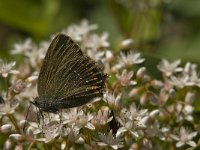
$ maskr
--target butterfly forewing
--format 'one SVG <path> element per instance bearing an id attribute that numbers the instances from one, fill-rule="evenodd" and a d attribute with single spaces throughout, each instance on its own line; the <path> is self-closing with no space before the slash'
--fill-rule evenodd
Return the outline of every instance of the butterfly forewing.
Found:
<path id="1" fill-rule="evenodd" d="M 93 98 L 102 96 L 106 77 L 101 68 L 90 58 L 83 53 L 78 45 L 69 37 L 62 34 L 55 37 L 50 46 L 44 59 L 42 67 L 40 73 L 38 81 L 38 92 L 40 101 L 46 101 L 52 105 L 58 107 L 57 109 L 69 108 L 72 107 L 79 106 L 88 102 L 92 100 Z"/>
<path id="2" fill-rule="evenodd" d="M 61 83 L 57 83 L 58 78 L 59 77 L 55 75 L 59 73 L 58 71 L 61 67 L 59 66 L 62 66 L 64 64 L 70 65 L 71 58 L 72 59 L 82 55 L 83 57 L 83 54 L 81 50 L 80 51 L 78 45 L 73 42 L 70 37 L 66 36 L 62 34 L 58 34 L 60 35 L 56 36 L 50 45 L 50 46 L 48 49 L 41 68 L 38 81 L 38 93 L 40 98 L 50 98 L 54 97 L 56 92 L 57 92 L 58 88 L 55 87 L 59 84 Z M 64 69 L 67 73 L 68 69 L 67 68 L 63 68 L 63 71 Z"/>

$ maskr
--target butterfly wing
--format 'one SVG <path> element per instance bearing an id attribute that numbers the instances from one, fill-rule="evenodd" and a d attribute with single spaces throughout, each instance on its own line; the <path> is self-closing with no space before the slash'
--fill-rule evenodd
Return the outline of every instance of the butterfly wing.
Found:
<path id="1" fill-rule="evenodd" d="M 67 36 L 63 34 L 58 34 L 53 40 L 50 45 L 48 49 L 41 68 L 38 80 L 38 92 L 39 96 L 41 99 L 54 97 L 58 89 L 57 87 L 60 83 L 57 82 L 58 79 L 60 75 L 59 74 L 59 70 L 62 69 L 66 70 L 66 72 L 70 72 L 68 68 L 64 68 L 62 67 L 63 65 L 68 66 L 72 63 L 75 58 L 84 56 L 78 45 L 73 42 L 70 37 Z"/>
<path id="2" fill-rule="evenodd" d="M 104 75 L 102 71 L 98 66 L 93 60 L 86 56 L 87 57 L 82 57 L 82 59 L 76 60 L 76 62 L 71 70 L 71 74 L 69 75 L 68 76 L 68 81 L 64 83 L 56 95 L 58 96 L 56 104 L 59 109 L 75 107 L 82 105 L 92 100 L 97 97 L 101 97 L 103 96 L 103 92 L 105 81 L 108 75 Z M 68 87 L 70 90 L 70 92 L 68 92 Z M 65 76 L 63 73 L 63 77 Z"/>
<path id="3" fill-rule="evenodd" d="M 52 103 L 60 104 L 64 104 L 67 106 L 61 105 L 57 106 L 67 108 L 76 106 L 77 102 L 75 101 L 80 101 L 79 104 L 83 103 L 83 104 L 91 100 L 96 97 L 102 96 L 106 75 L 104 75 L 102 71 L 94 61 L 83 53 L 78 45 L 69 37 L 61 34 L 55 37 L 50 46 L 45 57 L 40 73 L 38 81 L 38 92 L 40 99 L 45 100 L 52 101 Z"/>

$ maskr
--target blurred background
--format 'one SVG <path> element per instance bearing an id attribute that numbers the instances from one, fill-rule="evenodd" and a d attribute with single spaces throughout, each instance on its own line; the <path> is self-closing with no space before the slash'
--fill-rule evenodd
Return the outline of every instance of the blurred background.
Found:
<path id="1" fill-rule="evenodd" d="M 90 24 L 96 24 L 99 26 L 98 31 L 101 32 L 107 31 L 109 34 L 109 40 L 111 44 L 111 49 L 115 49 L 121 39 L 132 38 L 134 41 L 134 47 L 143 53 L 147 58 L 147 62 L 151 63 L 154 59 L 156 60 L 164 57 L 170 59 L 176 59 L 180 58 L 184 61 L 188 61 L 200 64 L 200 0 L 116 0 L 70 0 L 72 1 L 61 0 L 0 0 L 0 58 L 6 59 L 10 58 L 9 52 L 12 48 L 14 43 L 21 42 L 30 37 L 36 42 L 47 39 L 52 34 L 60 31 L 70 25 L 75 23 L 79 24 L 81 20 L 88 19 Z"/>

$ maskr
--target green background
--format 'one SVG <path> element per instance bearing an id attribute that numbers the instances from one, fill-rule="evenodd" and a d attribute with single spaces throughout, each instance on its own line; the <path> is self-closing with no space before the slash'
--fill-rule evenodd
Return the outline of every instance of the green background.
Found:
<path id="1" fill-rule="evenodd" d="M 200 0 L 139 0 L 72 0 L 74 1 L 59 0 L 0 0 L 0 57 L 4 59 L 10 59 L 9 50 L 13 48 L 13 43 L 21 42 L 28 37 L 32 37 L 34 41 L 39 42 L 42 40 L 46 39 L 53 33 L 58 32 L 70 25 L 75 23 L 79 23 L 83 19 L 88 19 L 91 24 L 96 23 L 99 27 L 98 32 L 106 31 L 109 32 L 109 40 L 111 43 L 111 49 L 116 49 L 116 46 L 120 40 L 127 38 L 133 38 L 135 43 L 134 47 L 138 50 L 143 52 L 147 57 L 148 65 L 154 65 L 154 61 L 148 61 L 148 58 L 157 60 L 163 58 L 176 59 L 180 58 L 184 61 L 190 61 L 196 63 L 200 63 L 200 15 Z M 124 1 L 121 3 L 118 1 Z"/>

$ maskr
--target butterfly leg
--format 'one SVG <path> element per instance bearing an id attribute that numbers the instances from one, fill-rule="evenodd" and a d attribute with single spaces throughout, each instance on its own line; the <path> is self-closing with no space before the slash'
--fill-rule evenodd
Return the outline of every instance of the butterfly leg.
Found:
<path id="1" fill-rule="evenodd" d="M 59 113 L 60 121 L 60 126 L 62 123 L 62 110 L 60 110 L 60 115 Z"/>
<path id="2" fill-rule="evenodd" d="M 42 119 L 42 129 L 44 129 L 45 121 L 44 120 L 44 116 L 43 112 L 39 109 L 39 116 L 38 114 L 39 122 L 40 125 L 40 115 Z"/>

